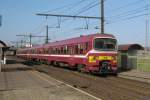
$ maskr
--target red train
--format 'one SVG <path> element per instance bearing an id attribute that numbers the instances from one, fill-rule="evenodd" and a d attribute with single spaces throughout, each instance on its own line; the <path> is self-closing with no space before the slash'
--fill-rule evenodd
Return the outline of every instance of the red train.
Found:
<path id="1" fill-rule="evenodd" d="M 80 71 L 92 72 L 101 73 L 112 73 L 116 74 L 117 72 L 117 42 L 116 38 L 112 35 L 108 34 L 93 34 L 91 35 L 81 36 L 76 38 L 68 39 L 60 41 L 49 43 L 44 45 L 36 46 L 37 47 L 19 49 L 17 52 L 17 56 L 25 59 L 30 60 L 44 62 L 50 63 L 56 65 L 60 65 L 67 66 L 72 68 L 76 68 Z"/>

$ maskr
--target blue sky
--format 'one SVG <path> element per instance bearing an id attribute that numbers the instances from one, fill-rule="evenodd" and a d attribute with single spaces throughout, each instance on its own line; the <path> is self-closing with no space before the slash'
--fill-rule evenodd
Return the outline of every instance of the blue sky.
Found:
<path id="1" fill-rule="evenodd" d="M 90 6 L 99 2 L 101 0 L 83 0 L 83 2 L 79 4 L 77 4 L 77 3 L 82 0 L 0 0 L 0 14 L 3 16 L 2 25 L 0 28 L 0 36 L 1 34 L 0 40 L 2 40 L 8 43 L 10 43 L 10 41 L 19 41 L 22 39 L 27 41 L 30 39 L 23 37 L 16 37 L 17 34 L 27 34 L 31 33 L 34 35 L 45 35 L 45 26 L 48 22 L 49 27 L 56 27 L 57 25 L 57 18 L 53 17 L 48 17 L 47 21 L 44 17 L 37 16 L 34 14 L 39 13 L 43 13 L 62 14 L 66 14 L 75 15 L 79 12 L 85 9 L 84 7 L 88 5 Z M 106 0 L 105 3 L 105 31 L 106 33 L 110 33 L 116 36 L 119 41 L 119 44 L 128 43 L 139 43 L 143 45 L 145 44 L 145 24 L 146 16 L 136 17 L 137 16 L 141 14 L 150 13 L 149 9 L 150 7 L 149 7 L 147 11 L 145 10 L 146 6 L 146 5 L 150 5 L 150 0 Z M 99 26 L 99 20 L 89 20 L 89 30 L 85 30 L 81 29 L 81 28 L 85 27 L 86 23 L 85 19 L 68 19 L 64 22 L 62 22 L 66 18 L 61 18 L 61 22 L 61 26 L 59 29 L 51 28 L 49 30 L 49 34 L 51 41 L 61 40 L 64 39 L 74 37 L 81 35 L 84 35 L 99 32 L 99 29 L 95 29 L 94 27 Z M 98 5 L 94 7 L 78 15 L 96 16 L 100 16 L 100 5 Z M 33 42 L 36 43 L 40 43 L 44 42 L 44 38 L 33 38 Z M 147 15 L 147 19 L 150 19 L 150 15 Z M 150 39 L 149 37 L 149 41 L 150 43 Z M 150 38 L 150 33 L 149 36 Z"/>

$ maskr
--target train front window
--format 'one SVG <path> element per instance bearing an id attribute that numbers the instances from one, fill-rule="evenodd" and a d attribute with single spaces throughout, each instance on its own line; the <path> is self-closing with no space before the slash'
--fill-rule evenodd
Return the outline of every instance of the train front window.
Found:
<path id="1" fill-rule="evenodd" d="M 117 41 L 115 39 L 105 38 L 96 38 L 94 41 L 94 49 L 97 50 L 116 50 L 116 45 Z"/>

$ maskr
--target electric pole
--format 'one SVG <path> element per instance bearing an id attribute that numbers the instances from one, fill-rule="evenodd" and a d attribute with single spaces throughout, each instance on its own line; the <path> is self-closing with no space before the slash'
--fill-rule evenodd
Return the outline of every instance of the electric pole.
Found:
<path id="1" fill-rule="evenodd" d="M 148 47 L 148 38 L 149 34 L 148 36 L 149 32 L 149 22 L 148 15 L 146 15 L 145 26 L 145 50 L 147 53 Z M 146 5 L 146 12 L 148 12 L 148 5 Z"/>
<path id="2" fill-rule="evenodd" d="M 48 28 L 49 28 L 47 24 L 46 27 L 46 38 L 45 42 L 46 44 L 50 41 L 47 40 L 49 40 L 48 38 L 49 36 L 48 35 L 49 31 L 48 33 Z"/>
<path id="3" fill-rule="evenodd" d="M 100 0 L 102 1 L 100 2 L 101 4 L 101 8 L 100 6 L 101 10 L 101 29 L 100 27 L 101 30 L 101 34 L 104 34 L 104 20 L 105 22 L 104 17 L 104 0 Z"/>

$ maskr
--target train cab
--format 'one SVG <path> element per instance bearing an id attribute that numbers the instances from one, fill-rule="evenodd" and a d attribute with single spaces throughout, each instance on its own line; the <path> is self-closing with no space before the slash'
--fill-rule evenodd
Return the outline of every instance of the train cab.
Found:
<path id="1" fill-rule="evenodd" d="M 88 58 L 87 65 L 90 71 L 102 73 L 117 73 L 117 40 L 115 38 L 109 37 L 105 38 L 107 37 L 97 37 L 93 39 L 92 46 L 92 50 L 90 50 L 88 54 Z"/>

